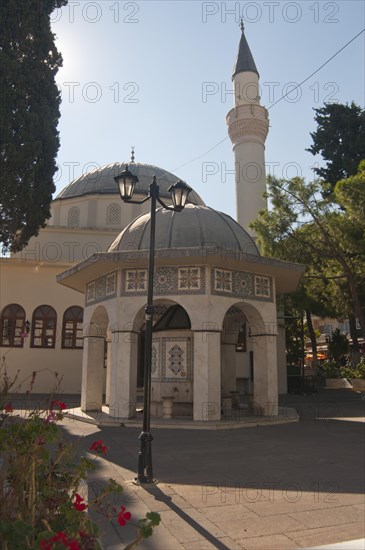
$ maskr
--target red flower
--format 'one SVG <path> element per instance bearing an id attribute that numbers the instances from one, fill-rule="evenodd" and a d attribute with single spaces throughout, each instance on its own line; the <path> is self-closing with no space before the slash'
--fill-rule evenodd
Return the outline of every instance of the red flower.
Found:
<path id="1" fill-rule="evenodd" d="M 79 511 L 84 511 L 87 507 L 87 506 L 84 502 L 84 500 L 80 495 L 76 493 L 75 496 L 76 499 L 74 503 L 73 504 L 74 508 Z"/>
<path id="2" fill-rule="evenodd" d="M 127 509 L 123 506 L 121 506 L 121 510 L 118 515 L 118 521 L 119 525 L 123 526 L 127 524 L 125 523 L 131 519 L 131 514 L 132 513 L 124 511 Z"/>
<path id="3" fill-rule="evenodd" d="M 99 453 L 102 454 L 106 454 L 108 448 L 105 444 L 104 446 L 103 443 L 101 439 L 92 443 L 92 444 L 89 449 L 90 451 L 94 451 Z"/>
<path id="4" fill-rule="evenodd" d="M 50 409 L 52 411 L 54 407 L 58 406 L 60 410 L 64 410 L 66 407 L 65 403 L 58 400 L 55 400 L 51 402 Z"/>
<path id="5" fill-rule="evenodd" d="M 48 539 L 44 539 L 40 541 L 40 550 L 52 550 L 55 543 L 61 543 L 67 548 L 71 550 L 81 550 L 79 542 L 75 540 L 69 540 L 67 536 L 64 532 L 59 532 L 52 537 Z"/>
<path id="6" fill-rule="evenodd" d="M 14 410 L 11 404 L 12 403 L 7 403 L 3 408 L 6 413 L 12 413 Z"/>
<path id="7" fill-rule="evenodd" d="M 71 550 L 80 550 L 81 548 L 77 540 L 72 540 L 68 542 L 67 547 Z"/>

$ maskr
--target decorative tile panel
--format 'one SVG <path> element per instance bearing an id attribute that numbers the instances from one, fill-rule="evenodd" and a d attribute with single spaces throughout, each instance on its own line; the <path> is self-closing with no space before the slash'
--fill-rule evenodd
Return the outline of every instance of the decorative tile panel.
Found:
<path id="1" fill-rule="evenodd" d="M 93 281 L 87 284 L 86 300 L 86 303 L 89 303 L 95 301 L 95 281 Z"/>
<path id="2" fill-rule="evenodd" d="M 154 274 L 154 296 L 179 295 L 204 294 L 206 290 L 205 279 L 205 268 L 200 266 L 186 267 L 165 267 L 156 267 Z M 147 270 L 122 270 L 122 283 L 121 296 L 142 295 L 146 295 L 147 291 Z"/>
<path id="3" fill-rule="evenodd" d="M 174 294 L 177 287 L 177 269 L 173 267 L 160 267 L 155 269 L 154 278 L 154 295 L 169 295 Z"/>
<path id="4" fill-rule="evenodd" d="M 185 376 L 184 365 L 185 361 L 184 354 L 184 350 L 176 344 L 169 350 L 169 360 L 168 369 L 173 372 L 174 376 L 181 374 L 181 376 Z"/>
<path id="5" fill-rule="evenodd" d="M 173 382 L 181 381 L 183 382 L 192 381 L 192 345 L 190 337 L 162 337 L 162 382 Z"/>
<path id="6" fill-rule="evenodd" d="M 153 341 L 152 346 L 151 371 L 151 376 L 152 380 L 157 381 L 160 377 L 160 339 L 155 339 L 154 337 Z"/>
<path id="7" fill-rule="evenodd" d="M 147 269 L 141 270 L 125 270 L 125 286 L 125 290 L 127 293 L 134 292 L 145 292 L 147 289 Z"/>
<path id="8" fill-rule="evenodd" d="M 106 294 L 107 296 L 114 295 L 116 294 L 117 274 L 118 273 L 114 272 L 106 276 Z"/>
<path id="9" fill-rule="evenodd" d="M 199 290 L 201 286 L 201 267 L 188 267 L 186 268 L 178 268 L 178 290 Z"/>
<path id="10" fill-rule="evenodd" d="M 115 271 L 88 283 L 86 290 L 86 305 L 87 305 L 115 297 L 116 296 L 117 282 L 117 272 Z"/>
<path id="11" fill-rule="evenodd" d="M 217 268 L 212 268 L 211 273 L 211 292 L 213 295 L 232 296 L 230 297 L 257 299 L 255 300 L 273 301 L 272 283 L 272 279 L 269 277 L 262 276 L 247 272 L 232 270 L 224 270 Z"/>
<path id="12" fill-rule="evenodd" d="M 95 297 L 97 301 L 105 296 L 106 296 L 106 277 L 104 277 L 97 279 L 95 282 Z"/>
<path id="13" fill-rule="evenodd" d="M 271 296 L 270 279 L 267 277 L 259 276 L 255 276 L 254 278 L 255 290 L 255 296 L 267 298 L 270 298 Z"/>
<path id="14" fill-rule="evenodd" d="M 218 269 L 214 269 L 214 289 L 217 291 L 228 292 L 232 292 L 232 272 L 227 270 Z"/>
<path id="15" fill-rule="evenodd" d="M 253 279 L 252 274 L 245 272 L 234 272 L 234 287 L 235 291 L 241 295 L 247 295 L 245 296 L 253 295 Z"/>

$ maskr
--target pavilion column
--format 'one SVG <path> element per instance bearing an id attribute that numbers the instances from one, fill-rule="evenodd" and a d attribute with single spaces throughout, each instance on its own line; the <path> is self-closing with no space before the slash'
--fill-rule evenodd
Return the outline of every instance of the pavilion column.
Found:
<path id="1" fill-rule="evenodd" d="M 278 396 L 277 373 L 276 356 L 277 358 L 276 334 L 265 335 L 261 335 L 253 335 L 254 345 L 254 405 L 260 411 L 263 416 L 278 416 Z"/>
<path id="2" fill-rule="evenodd" d="M 193 406 L 193 417 L 194 421 L 216 421 L 221 419 L 221 335 L 220 331 L 194 331 L 194 352 L 193 397 L 194 401 Z"/>
<path id="3" fill-rule="evenodd" d="M 110 377 L 111 357 L 111 342 L 109 338 L 107 341 L 107 346 L 106 367 L 106 377 L 105 398 L 105 405 L 109 405 L 110 401 Z"/>
<path id="4" fill-rule="evenodd" d="M 83 357 L 82 368 L 81 410 L 85 411 L 100 411 L 102 407 L 103 388 L 105 341 L 105 337 L 98 335 L 90 335 L 84 337 Z"/>
<path id="5" fill-rule="evenodd" d="M 136 413 L 137 381 L 138 341 L 138 333 L 133 331 L 116 331 L 112 333 L 111 350 L 110 375 L 110 391 L 109 416 L 116 418 L 133 418 Z"/>

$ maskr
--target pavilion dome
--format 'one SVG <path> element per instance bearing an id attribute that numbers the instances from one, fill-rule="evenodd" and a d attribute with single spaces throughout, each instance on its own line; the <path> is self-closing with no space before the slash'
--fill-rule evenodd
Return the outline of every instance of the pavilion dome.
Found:
<path id="1" fill-rule="evenodd" d="M 232 250 L 250 255 L 259 256 L 258 248 L 249 234 L 232 218 L 228 215 L 203 205 L 187 204 L 182 212 L 176 212 L 160 208 L 156 212 L 156 226 L 155 249 L 203 249 L 209 247 L 226 250 Z M 150 224 L 150 212 L 138 217 L 123 230 L 109 247 L 108 252 L 139 250 L 149 250 Z"/>
<path id="2" fill-rule="evenodd" d="M 155 174 L 159 188 L 161 197 L 171 197 L 168 188 L 179 180 L 179 177 L 159 167 L 150 164 L 131 162 L 127 163 L 123 162 L 115 162 L 89 172 L 79 177 L 66 186 L 55 198 L 55 200 L 73 199 L 77 197 L 82 197 L 86 195 L 120 195 L 114 177 L 118 175 L 126 168 L 127 164 L 131 172 L 138 177 L 139 180 L 135 188 L 135 192 L 143 195 L 147 195 L 149 191 L 149 186 Z M 189 196 L 189 202 L 200 205 L 204 205 L 204 202 L 196 192 L 192 191 Z"/>

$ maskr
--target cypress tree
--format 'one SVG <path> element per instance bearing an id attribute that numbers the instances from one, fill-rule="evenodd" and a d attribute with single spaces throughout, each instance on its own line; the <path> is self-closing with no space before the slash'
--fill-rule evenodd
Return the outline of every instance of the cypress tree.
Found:
<path id="1" fill-rule="evenodd" d="M 21 250 L 46 222 L 50 215 L 50 204 L 54 190 L 53 176 L 58 168 L 55 161 L 59 146 L 59 136 L 57 128 L 60 112 L 60 93 L 55 82 L 55 77 L 62 64 L 62 58 L 55 45 L 55 36 L 51 31 L 50 16 L 54 9 L 66 5 L 67 0 L 2 0 L 0 11 L 0 143 L 0 241 L 3 252 L 15 252 Z"/>

